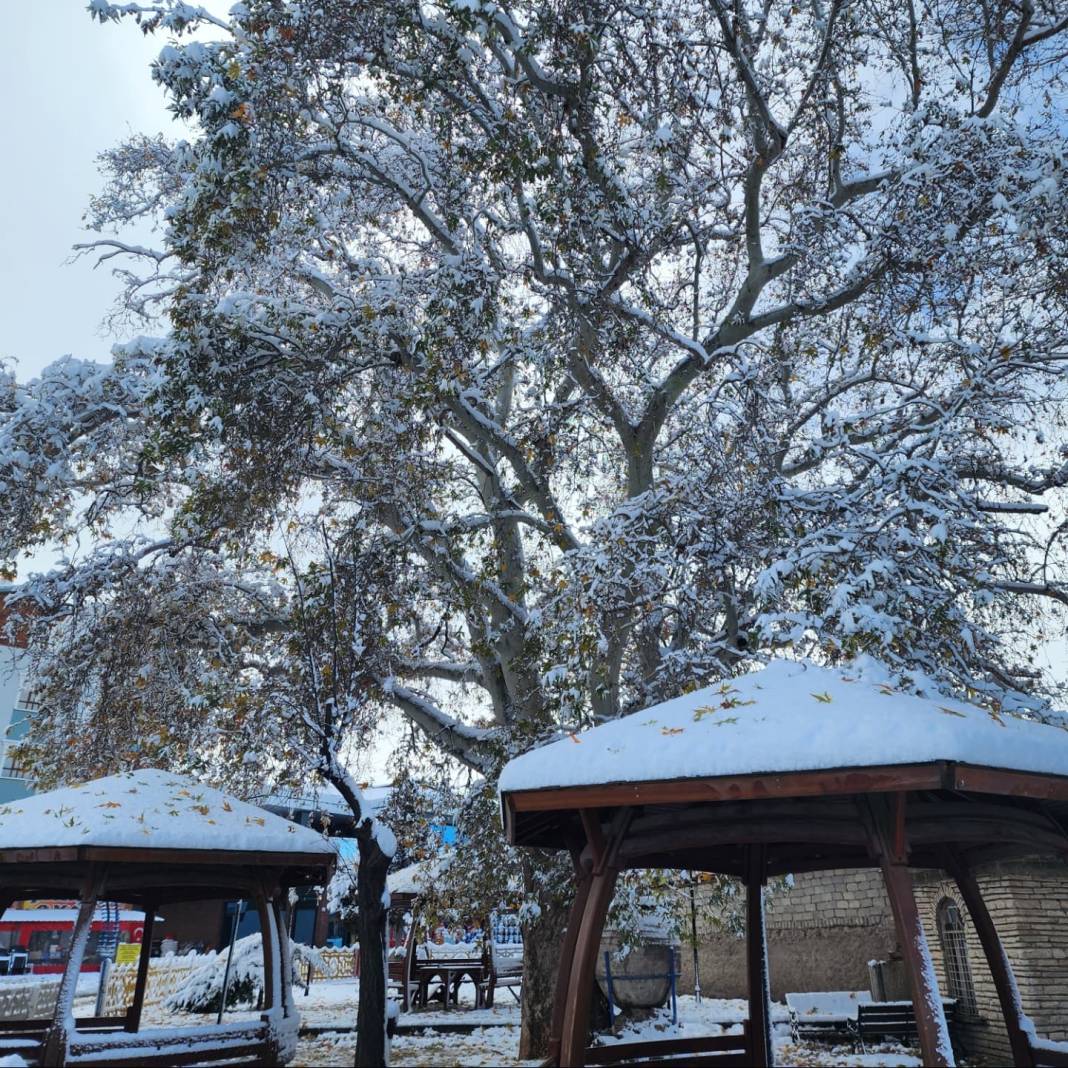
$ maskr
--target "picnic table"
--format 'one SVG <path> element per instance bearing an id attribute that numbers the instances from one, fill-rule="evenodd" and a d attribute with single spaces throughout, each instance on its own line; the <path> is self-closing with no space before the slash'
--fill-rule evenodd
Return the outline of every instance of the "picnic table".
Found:
<path id="1" fill-rule="evenodd" d="M 430 996 L 430 987 L 436 980 L 441 986 L 444 1010 L 450 1009 L 450 991 L 452 1004 L 457 1006 L 459 987 L 465 974 L 475 986 L 477 1008 L 483 1008 L 489 975 L 480 943 L 424 943 L 417 946 L 412 965 L 412 975 L 416 1004 L 427 1006 Z"/>

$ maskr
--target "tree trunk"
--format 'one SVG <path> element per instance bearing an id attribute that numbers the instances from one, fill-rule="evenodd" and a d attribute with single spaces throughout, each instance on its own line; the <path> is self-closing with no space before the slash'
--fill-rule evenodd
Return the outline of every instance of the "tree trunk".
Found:
<path id="1" fill-rule="evenodd" d="M 557 971 L 562 964 L 560 950 L 567 924 L 573 892 L 571 875 L 561 870 L 541 870 L 538 882 L 548 890 L 535 893 L 541 911 L 534 921 L 524 925 L 524 962 L 519 1060 L 542 1059 L 548 1054 Z"/>
<path id="2" fill-rule="evenodd" d="M 371 832 L 358 835 L 360 857 L 357 880 L 358 920 L 360 963 L 360 977 L 355 1068 L 380 1068 L 388 1063 L 386 1031 L 387 922 L 388 908 L 385 902 L 387 872 L 391 858 L 383 853 Z"/>

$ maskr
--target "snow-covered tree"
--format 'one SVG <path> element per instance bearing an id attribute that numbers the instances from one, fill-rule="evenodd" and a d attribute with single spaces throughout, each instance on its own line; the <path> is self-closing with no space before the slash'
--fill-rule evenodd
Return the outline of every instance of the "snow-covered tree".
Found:
<path id="1" fill-rule="evenodd" d="M 1051 684 L 1029 654 L 1067 597 L 1064 554 L 1066 328 L 1064 83 L 1066 12 L 1059 0 L 701 0 L 498 2 L 487 0 L 246 0 L 223 19 L 179 1 L 90 4 L 94 15 L 171 36 L 152 72 L 194 134 L 184 143 L 139 136 L 105 155 L 108 184 L 91 209 L 100 254 L 124 263 L 127 315 L 167 318 L 166 336 L 122 345 L 111 368 L 67 361 L 29 385 L 0 381 L 0 536 L 6 552 L 91 529 L 98 544 L 32 590 L 79 651 L 97 697 L 117 688 L 136 716 L 170 686 L 201 709 L 244 674 L 242 647 L 265 641 L 264 618 L 300 619 L 299 581 L 313 565 L 327 590 L 338 560 L 358 574 L 364 609 L 342 631 L 359 661 L 344 708 L 406 716 L 444 753 L 491 782 L 503 758 L 555 730 L 572 730 L 729 674 L 778 647 L 835 659 L 866 652 L 992 703 L 1042 714 Z M 526 859 L 528 976 L 523 1056 L 543 1046 L 563 896 L 541 861 Z M 145 669 L 139 676 L 92 674 L 112 653 L 88 625 L 94 610 Z M 305 537 L 292 568 L 273 571 L 289 523 L 327 529 L 322 553 Z M 121 226 L 150 217 L 161 225 L 158 249 L 125 243 Z M 323 688 L 309 662 L 287 685 Z M 212 709 L 189 720 L 226 735 Z M 129 538 L 132 513 L 152 535 Z"/>

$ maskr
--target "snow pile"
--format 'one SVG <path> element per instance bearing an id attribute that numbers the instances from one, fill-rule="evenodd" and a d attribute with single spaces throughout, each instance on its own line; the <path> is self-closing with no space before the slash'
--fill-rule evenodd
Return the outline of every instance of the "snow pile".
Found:
<path id="1" fill-rule="evenodd" d="M 0 806 L 0 849 L 63 846 L 95 846 L 271 852 L 297 852 L 334 856 L 334 848 L 322 835 L 197 782 L 157 769 L 147 769 L 101 778 L 81 786 L 56 790 Z"/>
<path id="2" fill-rule="evenodd" d="M 633 782 L 947 761 L 1068 776 L 1068 730 L 935 695 L 920 697 L 893 687 L 872 661 L 839 671 L 802 661 L 775 660 L 762 670 L 696 691 L 528 752 L 508 762 L 499 780 L 500 792 L 616 782 Z"/>
<path id="3" fill-rule="evenodd" d="M 212 954 L 206 955 L 203 966 L 192 972 L 187 980 L 164 1001 L 165 1006 L 169 1011 L 199 1013 L 216 1013 L 219 1009 L 226 970 L 227 953 Z M 264 982 L 264 967 L 261 935 L 257 933 L 237 940 L 234 945 L 226 1003 L 226 1008 L 253 1007 L 262 1001 Z M 298 943 L 290 943 L 293 972 L 291 982 L 300 982 L 301 965 L 311 964 L 313 968 L 324 969 L 321 954 L 314 948 Z"/>

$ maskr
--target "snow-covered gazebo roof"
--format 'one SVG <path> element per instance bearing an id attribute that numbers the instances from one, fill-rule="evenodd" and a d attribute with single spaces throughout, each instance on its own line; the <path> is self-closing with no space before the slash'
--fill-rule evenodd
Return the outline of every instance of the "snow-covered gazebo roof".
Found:
<path id="1" fill-rule="evenodd" d="M 764 668 L 567 737 L 517 757 L 507 764 L 498 783 L 513 838 L 515 813 L 602 804 L 614 787 L 614 803 L 661 803 L 693 792 L 693 783 L 706 783 L 691 800 L 754 797 L 777 791 L 772 780 L 822 773 L 821 783 L 801 792 L 847 793 L 863 780 L 866 789 L 879 790 L 879 775 L 893 776 L 890 769 L 930 767 L 929 783 L 919 773 L 910 787 L 973 789 L 980 768 L 1063 779 L 1068 788 L 1068 730 L 941 697 L 917 697 L 880 680 L 876 665 L 854 670 L 825 668 L 806 661 L 775 660 Z M 945 768 L 954 768 L 955 782 L 947 782 Z M 743 780 L 760 778 L 748 792 Z M 549 843 L 539 831 L 533 841 Z"/>
<path id="2" fill-rule="evenodd" d="M 169 868 L 176 887 L 182 880 L 182 872 L 198 871 L 196 883 L 207 885 L 204 874 L 228 866 L 244 879 L 252 869 L 271 869 L 288 884 L 321 882 L 337 857 L 333 845 L 320 834 L 195 781 L 155 768 L 108 776 L 76 787 L 62 788 L 0 806 L 0 863 L 54 868 L 47 878 L 71 876 L 90 863 Z"/>
<path id="3" fill-rule="evenodd" d="M 900 691 L 886 683 L 874 684 L 855 672 L 820 667 L 805 661 L 777 660 L 751 674 L 693 692 L 532 751 L 509 762 L 500 779 L 500 792 L 593 784 L 920 763 L 944 760 L 1001 768 L 1068 776 L 1068 730 L 944 698 L 928 699 Z"/>

